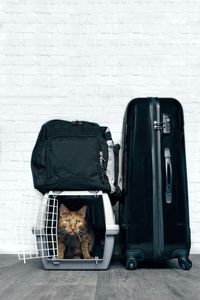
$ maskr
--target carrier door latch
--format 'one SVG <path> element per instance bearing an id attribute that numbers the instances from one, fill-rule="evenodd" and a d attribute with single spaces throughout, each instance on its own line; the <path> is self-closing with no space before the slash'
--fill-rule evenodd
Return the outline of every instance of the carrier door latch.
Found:
<path id="1" fill-rule="evenodd" d="M 163 134 L 169 134 L 170 132 L 170 120 L 169 115 L 165 114 L 163 114 L 163 118 L 162 122 L 154 121 L 154 130 L 161 130 Z"/>

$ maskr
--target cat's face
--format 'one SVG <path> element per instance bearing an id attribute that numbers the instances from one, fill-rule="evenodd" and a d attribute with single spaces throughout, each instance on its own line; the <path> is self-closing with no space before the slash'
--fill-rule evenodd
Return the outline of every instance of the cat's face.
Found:
<path id="1" fill-rule="evenodd" d="M 86 214 L 87 206 L 83 206 L 80 210 L 76 211 L 71 211 L 63 204 L 60 205 L 59 216 L 59 227 L 71 235 L 77 234 L 85 227 L 86 221 L 86 217 L 85 219 Z"/>

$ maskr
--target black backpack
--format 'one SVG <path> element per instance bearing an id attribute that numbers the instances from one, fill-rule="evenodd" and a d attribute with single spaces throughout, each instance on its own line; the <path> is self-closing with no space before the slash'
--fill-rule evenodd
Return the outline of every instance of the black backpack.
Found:
<path id="1" fill-rule="evenodd" d="M 37 189 L 43 194 L 51 190 L 55 191 L 72 190 L 101 190 L 110 194 L 112 203 L 115 203 L 120 192 L 118 185 L 118 163 L 120 146 L 113 143 L 110 131 L 107 127 L 102 127 L 95 123 L 80 121 L 76 121 L 72 122 L 60 120 L 51 120 L 43 125 L 41 129 L 32 153 L 31 164 L 34 186 Z"/>

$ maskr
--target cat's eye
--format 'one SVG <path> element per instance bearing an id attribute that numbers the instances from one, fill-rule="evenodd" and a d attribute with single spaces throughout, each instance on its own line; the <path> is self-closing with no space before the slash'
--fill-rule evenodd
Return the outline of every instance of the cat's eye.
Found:
<path id="1" fill-rule="evenodd" d="M 79 220 L 77 220 L 76 223 L 81 223 L 81 221 Z"/>

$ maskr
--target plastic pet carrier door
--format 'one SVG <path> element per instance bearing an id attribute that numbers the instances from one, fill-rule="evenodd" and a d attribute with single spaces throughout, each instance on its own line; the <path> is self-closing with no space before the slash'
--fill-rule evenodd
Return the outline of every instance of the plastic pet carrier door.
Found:
<path id="1" fill-rule="evenodd" d="M 22 195 L 21 200 L 18 204 L 17 209 L 16 239 L 19 260 L 23 260 L 25 264 L 27 259 L 39 258 L 46 257 L 56 257 L 58 253 L 57 248 L 57 231 L 58 209 L 58 202 L 55 196 L 50 196 L 47 194 L 42 198 L 34 195 L 28 194 L 30 195 Z"/>
<path id="2" fill-rule="evenodd" d="M 41 199 L 39 204 L 33 205 L 35 198 L 30 198 L 28 202 L 23 202 L 23 210 L 21 217 L 20 230 L 17 230 L 18 234 L 19 258 L 24 260 L 32 258 L 42 258 L 43 265 L 45 269 L 107 269 L 111 260 L 114 244 L 114 235 L 118 234 L 119 230 L 119 226 L 115 224 L 115 220 L 110 200 L 107 194 L 100 192 L 75 191 L 73 192 L 50 192 Z M 76 211 L 85 205 L 87 206 L 87 217 L 89 218 L 94 234 L 94 244 L 92 252 L 91 259 L 77 258 L 69 258 L 65 256 L 63 258 L 59 258 L 58 241 L 58 230 L 59 208 L 62 203 L 72 211 Z M 26 210 L 30 212 L 27 215 Z M 34 205 L 35 211 L 32 208 Z"/>

